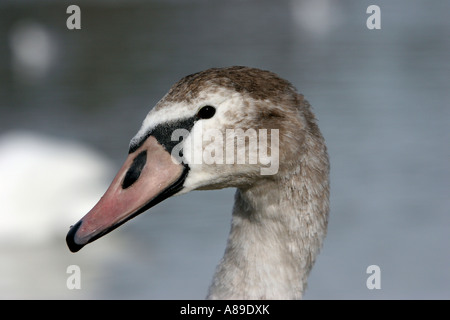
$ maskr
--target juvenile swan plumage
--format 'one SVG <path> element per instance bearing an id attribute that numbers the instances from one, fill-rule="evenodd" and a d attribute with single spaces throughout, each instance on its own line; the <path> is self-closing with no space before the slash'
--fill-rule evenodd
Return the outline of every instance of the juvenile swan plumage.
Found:
<path id="1" fill-rule="evenodd" d="M 71 228 L 65 240 L 73 253 L 170 196 L 202 189 L 237 188 L 230 232 L 225 253 L 216 270 L 208 295 L 209 299 L 301 299 L 307 283 L 307 278 L 326 235 L 329 206 L 329 163 L 325 144 L 309 104 L 290 83 L 271 72 L 247 67 L 212 68 L 187 76 L 176 83 L 148 114 L 136 136 L 131 141 L 128 157 L 105 194 L 93 209 Z"/>

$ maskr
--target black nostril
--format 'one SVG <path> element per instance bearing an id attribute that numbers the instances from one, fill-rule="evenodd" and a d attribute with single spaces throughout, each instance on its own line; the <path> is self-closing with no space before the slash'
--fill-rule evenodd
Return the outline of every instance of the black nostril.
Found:
<path id="1" fill-rule="evenodd" d="M 122 184 L 122 188 L 125 189 L 129 187 L 137 181 L 146 163 L 147 157 L 147 152 L 143 151 L 134 159 L 132 164 L 126 174 Z"/>

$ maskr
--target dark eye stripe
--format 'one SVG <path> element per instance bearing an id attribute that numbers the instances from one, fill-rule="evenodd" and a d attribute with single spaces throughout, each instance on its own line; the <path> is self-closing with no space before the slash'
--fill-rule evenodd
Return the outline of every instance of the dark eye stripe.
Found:
<path id="1" fill-rule="evenodd" d="M 195 116 L 181 120 L 160 124 L 151 130 L 146 133 L 138 142 L 133 143 L 130 147 L 129 152 L 130 154 L 136 151 L 145 141 L 149 136 L 154 136 L 160 145 L 161 144 L 170 154 L 173 148 L 181 141 L 177 140 L 173 141 L 171 139 L 173 131 L 177 129 L 185 129 L 189 131 L 191 130 L 195 122 L 195 121 L 199 119 Z"/>

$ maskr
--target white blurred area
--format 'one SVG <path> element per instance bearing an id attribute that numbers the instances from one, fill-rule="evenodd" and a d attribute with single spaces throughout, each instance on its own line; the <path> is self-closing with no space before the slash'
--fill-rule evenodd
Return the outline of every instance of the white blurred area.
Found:
<path id="1" fill-rule="evenodd" d="M 98 200 L 105 191 L 112 178 L 113 171 L 110 162 L 94 150 L 79 143 L 59 139 L 28 131 L 15 131 L 0 135 L 0 253 L 1 258 L 0 269 L 0 299 L 54 298 L 86 298 L 87 292 L 95 292 L 94 287 L 89 290 L 68 290 L 66 285 L 67 277 L 66 268 L 72 264 L 80 265 L 84 276 L 88 277 L 91 272 L 95 272 L 92 268 L 83 264 L 100 255 L 107 258 L 109 250 L 101 245 L 80 255 L 72 255 L 65 244 L 65 237 L 70 226 L 77 222 Z"/>
<path id="2" fill-rule="evenodd" d="M 17 131 L 7 133 L 0 136 L 0 205 L 1 222 L 0 227 L 0 244 L 9 246 L 20 245 L 39 245 L 64 236 L 69 226 L 79 220 L 83 212 L 87 212 L 98 200 L 105 191 L 112 173 L 112 165 L 101 155 L 85 146 L 75 142 L 60 140 L 32 132 Z"/>
<path id="3" fill-rule="evenodd" d="M 293 21 L 297 27 L 299 31 L 303 31 L 313 38 L 322 38 L 327 36 L 338 26 L 342 19 L 342 10 L 338 2 L 331 0 L 291 0 L 290 4 Z"/>
<path id="4" fill-rule="evenodd" d="M 29 20 L 20 20 L 13 25 L 10 31 L 9 38 L 9 42 L 12 55 L 12 69 L 16 80 L 26 83 L 35 83 L 43 79 L 50 71 L 52 66 L 55 62 L 57 57 L 57 43 L 55 38 L 45 26 L 35 21 Z"/>

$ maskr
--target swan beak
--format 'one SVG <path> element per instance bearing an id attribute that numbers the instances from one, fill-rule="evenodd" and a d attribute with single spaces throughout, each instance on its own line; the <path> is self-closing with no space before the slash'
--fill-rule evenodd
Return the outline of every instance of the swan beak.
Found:
<path id="1" fill-rule="evenodd" d="M 99 201 L 79 222 L 72 226 L 66 237 L 67 245 L 72 252 L 77 252 L 85 245 L 103 236 L 127 221 L 181 190 L 189 168 L 181 164 L 175 162 L 168 151 L 151 135 L 140 147 L 128 156 L 124 164 L 103 196 Z"/>

